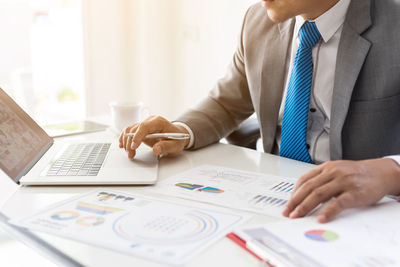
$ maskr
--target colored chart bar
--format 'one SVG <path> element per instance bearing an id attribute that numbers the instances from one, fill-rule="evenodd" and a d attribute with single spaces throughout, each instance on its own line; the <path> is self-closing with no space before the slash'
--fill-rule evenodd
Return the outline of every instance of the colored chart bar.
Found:
<path id="1" fill-rule="evenodd" d="M 195 191 L 197 192 L 216 193 L 222 193 L 225 191 L 223 190 L 218 188 L 206 186 L 196 184 L 184 183 L 176 183 L 175 186 L 189 190 Z"/>
<path id="2" fill-rule="evenodd" d="M 200 189 L 199 190 L 199 191 L 211 193 L 222 193 L 225 191 L 218 188 L 210 187 L 205 187 Z"/>
<path id="3" fill-rule="evenodd" d="M 204 187 L 203 186 L 203 185 L 192 184 L 188 183 L 178 183 L 176 184 L 175 185 L 175 186 L 190 190 L 194 190 L 200 188 Z"/>
<path id="4" fill-rule="evenodd" d="M 287 193 L 291 192 L 294 188 L 294 183 L 286 182 L 281 182 L 273 186 L 270 190 L 277 192 L 283 192 Z"/>
<path id="5" fill-rule="evenodd" d="M 82 202 L 78 202 L 76 208 L 78 210 L 79 210 L 100 215 L 105 215 L 116 212 L 121 211 L 122 209 L 106 206 L 97 205 L 92 203 Z"/>
<path id="6" fill-rule="evenodd" d="M 274 197 L 270 196 L 260 195 L 258 195 L 254 197 L 248 202 L 256 206 L 271 206 L 280 207 L 286 204 L 287 202 L 287 200 Z"/>

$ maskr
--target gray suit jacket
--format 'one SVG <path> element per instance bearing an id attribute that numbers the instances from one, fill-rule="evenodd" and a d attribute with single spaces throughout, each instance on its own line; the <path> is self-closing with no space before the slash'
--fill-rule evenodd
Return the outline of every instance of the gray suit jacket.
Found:
<path id="1" fill-rule="evenodd" d="M 330 133 L 330 143 L 331 159 L 359 159 L 374 158 L 389 155 L 400 154 L 400 0 L 352 0 L 344 24 L 338 52 L 333 94 Z M 240 123 L 254 112 L 257 113 L 265 152 L 273 152 L 279 110 L 289 63 L 288 51 L 292 40 L 295 20 L 291 19 L 275 25 L 268 17 L 264 8 L 257 3 L 247 11 L 243 24 L 238 48 L 226 76 L 218 82 L 207 98 L 194 108 L 186 112 L 177 120 L 185 123 L 193 130 L 195 137 L 194 149 L 199 148 L 217 141 L 237 128 Z"/>

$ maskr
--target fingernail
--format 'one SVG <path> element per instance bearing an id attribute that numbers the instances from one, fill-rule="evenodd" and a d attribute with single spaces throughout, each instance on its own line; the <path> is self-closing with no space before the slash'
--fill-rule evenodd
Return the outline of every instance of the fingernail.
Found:
<path id="1" fill-rule="evenodd" d="M 299 214 L 297 210 L 295 210 L 291 213 L 290 213 L 289 217 L 293 219 L 299 217 Z"/>
<path id="2" fill-rule="evenodd" d="M 318 220 L 320 223 L 324 223 L 328 221 L 326 220 L 328 220 L 326 215 L 320 215 L 318 216 Z"/>
<path id="3" fill-rule="evenodd" d="M 285 207 L 282 212 L 282 213 L 286 218 L 287 216 L 287 214 L 289 210 L 288 211 L 288 207 Z"/>

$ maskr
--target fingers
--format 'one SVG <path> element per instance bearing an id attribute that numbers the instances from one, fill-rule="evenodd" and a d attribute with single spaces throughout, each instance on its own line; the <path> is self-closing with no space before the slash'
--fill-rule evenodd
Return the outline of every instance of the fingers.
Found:
<path id="1" fill-rule="evenodd" d="M 319 192 L 319 187 L 331 181 L 334 178 L 329 173 L 325 172 L 319 173 L 321 171 L 315 169 L 310 172 L 301 178 L 306 177 L 301 181 L 299 181 L 301 186 L 297 185 L 297 190 L 293 192 L 291 198 L 285 208 L 282 214 L 287 217 L 294 211 L 297 206 L 301 203 L 311 194 L 315 191 L 317 191 L 318 195 L 321 193 L 324 194 L 324 192 Z M 313 174 L 317 174 L 317 176 L 312 177 Z"/>
<path id="2" fill-rule="evenodd" d="M 147 135 L 153 133 L 159 132 L 163 132 L 165 129 L 163 128 L 166 128 L 165 124 L 166 120 L 162 118 L 162 119 L 158 117 L 149 117 L 149 118 L 142 122 L 137 129 L 135 135 L 133 139 L 132 149 L 136 150 L 144 140 L 146 136 Z"/>
<path id="3" fill-rule="evenodd" d="M 122 139 L 123 143 L 123 147 L 126 151 L 126 145 L 128 138 L 128 137 L 124 134 L 129 133 L 130 127 L 127 127 L 123 132 L 123 137 Z"/>
<path id="4" fill-rule="evenodd" d="M 125 149 L 128 153 L 131 150 L 133 150 L 133 141 L 132 143 L 133 137 L 131 136 L 129 136 L 126 138 Z M 135 133 L 137 131 L 138 125 L 134 125 L 136 126 L 131 127 L 127 133 Z"/>
<path id="5" fill-rule="evenodd" d="M 124 136 L 126 129 L 124 129 L 121 133 L 119 137 L 119 148 L 123 148 L 124 146 Z"/>
<path id="6" fill-rule="evenodd" d="M 119 140 L 119 147 L 125 149 L 125 151 L 127 151 L 129 159 L 134 157 L 136 153 L 134 149 L 132 149 L 132 139 L 134 139 L 130 136 L 126 136 L 127 133 L 135 133 L 138 127 L 138 124 L 134 124 L 134 125 L 128 127 L 123 130 L 120 135 Z"/>
<path id="7" fill-rule="evenodd" d="M 132 128 L 137 128 L 137 124 L 135 124 L 130 126 L 129 126 L 124 129 L 121 133 L 119 137 L 119 146 L 120 148 L 124 148 L 127 146 L 125 146 L 127 142 L 128 137 L 124 135 L 127 133 L 132 132 L 131 129 Z"/>
<path id="8" fill-rule="evenodd" d="M 296 207 L 288 216 L 293 219 L 305 216 L 313 210 L 320 204 L 325 202 L 343 192 L 341 186 L 336 183 L 338 182 L 333 181 L 319 187 L 312 191 L 312 193 L 305 197 L 305 199 L 300 202 Z"/>
<path id="9" fill-rule="evenodd" d="M 357 202 L 354 196 L 351 192 L 347 192 L 340 195 L 330 203 L 328 207 L 323 210 L 319 215 L 317 219 L 319 223 L 325 223 L 330 221 L 337 215 L 345 209 L 351 208 L 357 206 Z"/>
<path id="10" fill-rule="evenodd" d="M 126 146 L 124 147 L 128 154 L 128 158 L 132 159 L 136 154 L 136 152 L 133 148 L 132 150 L 132 141 L 133 137 L 130 136 L 128 137 L 125 136 L 124 139 L 126 140 L 124 145 Z M 136 124 L 135 126 L 130 128 L 130 130 L 126 133 L 135 133 L 136 131 L 138 126 Z"/>
<path id="11" fill-rule="evenodd" d="M 124 131 L 126 130 L 124 130 L 120 133 L 119 140 L 119 148 L 123 148 L 123 143 Z"/>
<path id="12" fill-rule="evenodd" d="M 314 209 L 320 204 L 325 202 L 334 197 L 337 197 L 318 215 L 318 221 L 322 223 L 330 221 L 338 214 L 345 209 L 376 203 L 380 199 L 389 191 L 382 177 L 389 177 L 385 171 L 390 168 L 382 167 L 382 159 L 377 160 L 357 161 L 333 161 L 325 163 L 301 177 L 282 215 L 292 218 L 298 218 L 306 215 Z"/>
<path id="13" fill-rule="evenodd" d="M 293 191 L 294 192 L 306 182 L 311 179 L 320 174 L 322 171 L 321 167 L 317 167 L 310 171 L 306 173 L 306 174 L 299 178 L 299 180 L 297 182 Z"/>
<path id="14" fill-rule="evenodd" d="M 163 140 L 165 141 L 160 141 L 156 143 L 153 147 L 153 150 L 154 154 L 158 156 L 162 154 L 167 154 L 170 156 L 175 156 L 182 152 L 182 151 L 184 148 L 184 141 L 179 140 Z"/>
<path id="15" fill-rule="evenodd" d="M 120 148 L 124 148 L 128 153 L 128 157 L 132 159 L 135 155 L 135 152 L 142 142 L 144 142 L 148 145 L 153 147 L 154 154 L 159 155 L 163 154 L 176 155 L 180 153 L 184 148 L 188 140 L 164 140 L 160 141 L 153 139 L 146 139 L 147 134 L 156 133 L 171 132 L 178 133 L 182 132 L 187 133 L 186 129 L 182 129 L 179 127 L 173 124 L 164 118 L 159 116 L 151 116 L 142 122 L 131 126 L 126 128 L 121 134 L 119 138 L 119 143 Z M 124 133 L 135 133 L 134 137 L 127 137 Z"/>

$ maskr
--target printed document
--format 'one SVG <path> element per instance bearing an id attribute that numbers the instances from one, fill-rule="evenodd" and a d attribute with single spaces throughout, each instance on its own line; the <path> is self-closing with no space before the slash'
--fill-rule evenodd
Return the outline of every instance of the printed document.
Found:
<path id="1" fill-rule="evenodd" d="M 10 221 L 12 224 L 84 242 L 95 245 L 165 263 L 177 265 L 184 264 L 196 254 L 218 239 L 222 237 L 234 227 L 249 217 L 230 213 L 226 213 L 174 203 L 108 189 L 99 189 L 56 204 L 40 212 L 22 219 Z"/>
<path id="2" fill-rule="evenodd" d="M 281 213 L 285 205 L 289 199 L 295 184 L 295 179 L 257 173 L 249 172 L 209 165 L 203 165 L 198 167 L 168 178 L 157 183 L 152 189 L 158 193 L 171 195 L 177 197 L 195 200 L 213 204 L 255 212 L 266 215 L 284 218 Z"/>
<path id="3" fill-rule="evenodd" d="M 331 222 L 324 224 L 318 223 L 315 216 L 276 223 L 270 223 L 257 227 L 245 228 L 234 232 L 240 237 L 266 252 L 266 257 L 276 261 L 272 264 L 280 263 L 286 266 L 305 266 L 309 267 L 318 266 L 334 267 L 339 266 L 365 267 L 376 266 L 400 266 L 400 233 L 399 229 L 400 213 L 400 203 L 392 200 L 386 200 L 371 207 L 348 210 L 344 212 Z"/>

